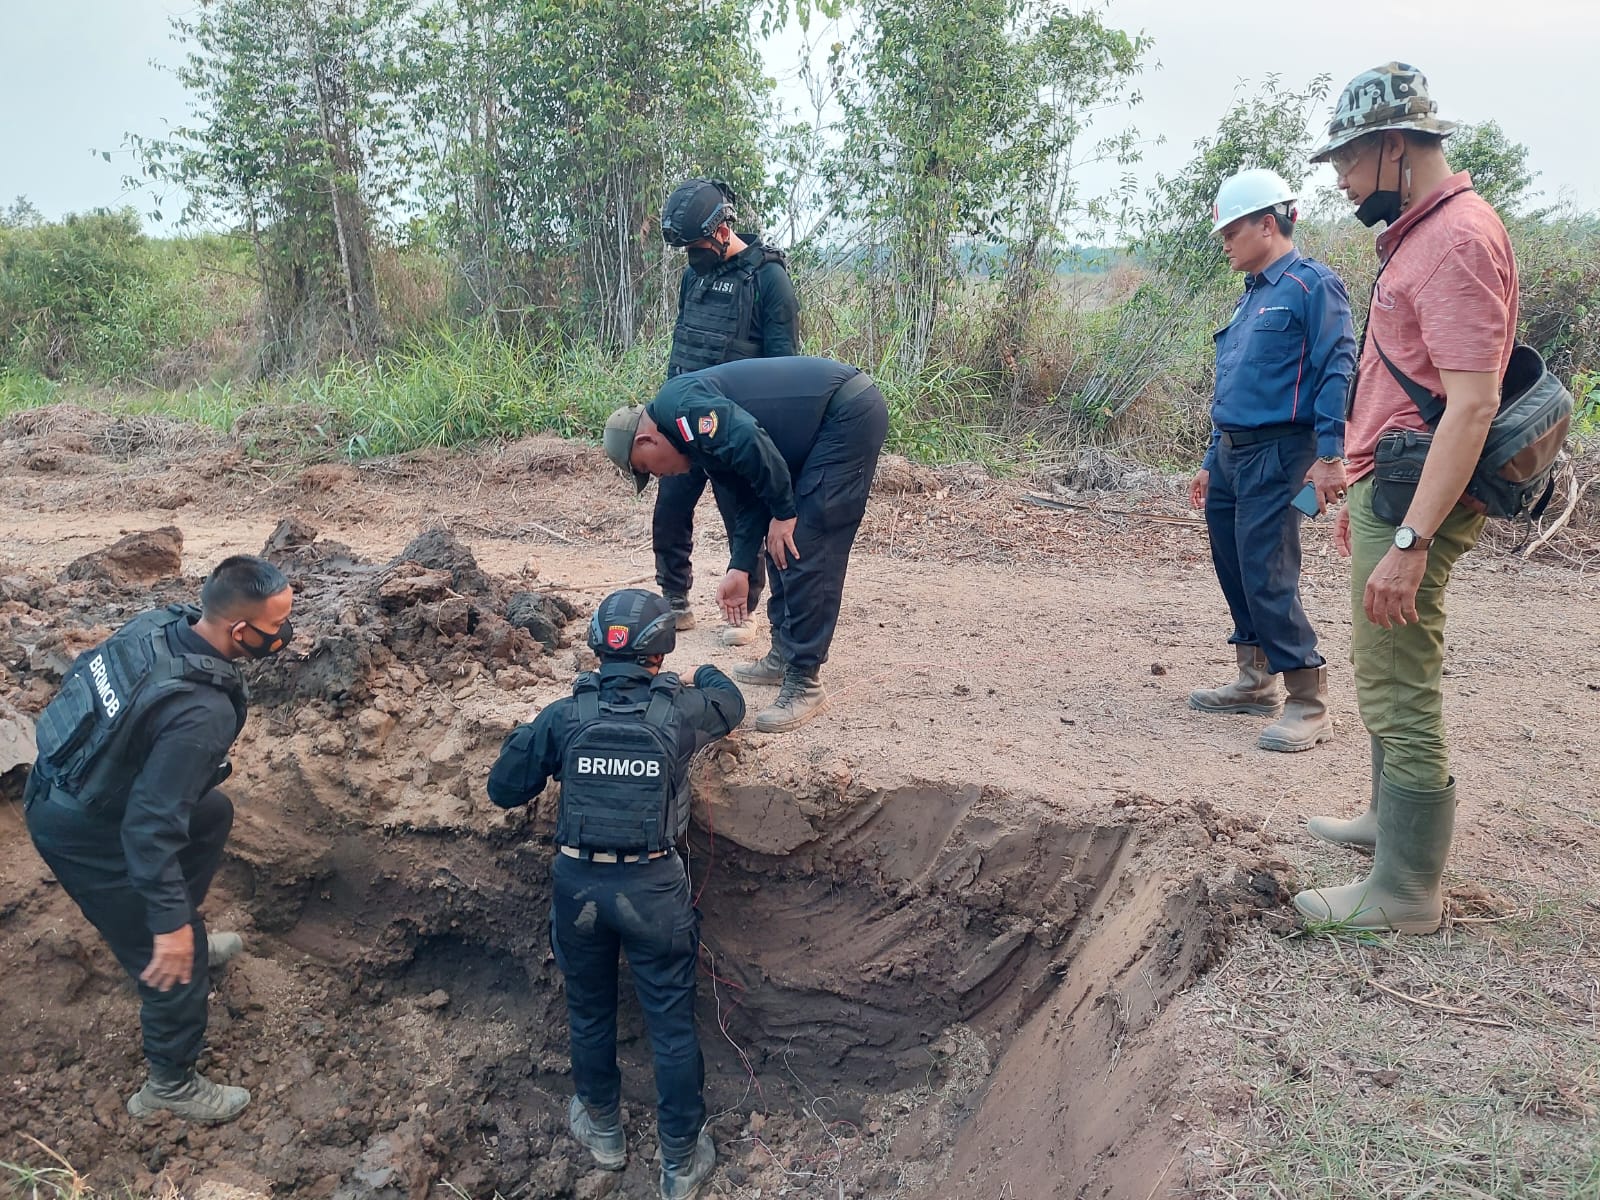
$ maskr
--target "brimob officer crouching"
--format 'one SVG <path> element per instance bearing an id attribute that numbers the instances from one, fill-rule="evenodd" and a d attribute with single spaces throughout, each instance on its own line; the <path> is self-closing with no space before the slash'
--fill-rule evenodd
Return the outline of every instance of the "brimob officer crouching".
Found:
<path id="1" fill-rule="evenodd" d="M 666 598 L 641 589 L 624 589 L 605 598 L 592 619 L 587 643 L 601 659 L 600 670 L 577 678 L 572 696 L 560 698 L 509 735 L 488 780 L 488 797 L 501 808 L 521 806 L 536 797 L 552 777 L 562 782 L 552 868 L 551 944 L 566 983 L 574 1096 L 569 1108 L 570 1131 L 602 1168 L 620 1170 L 626 1163 L 626 1141 L 620 1118 L 620 1076 L 616 1061 L 618 951 L 626 953 L 653 1048 L 661 1161 L 660 1195 L 668 1200 L 695 1197 L 714 1169 L 716 1152 L 705 1126 L 704 1069 L 694 1022 L 699 916 L 691 902 L 685 864 L 675 848 L 689 821 L 689 763 L 695 752 L 736 728 L 746 709 L 738 687 L 716 667 L 700 666 L 690 688 L 660 666 L 677 641 L 674 614 Z"/>
<path id="2" fill-rule="evenodd" d="M 187 1120 L 218 1124 L 235 1118 L 251 1099 L 247 1090 L 213 1083 L 195 1070 L 206 1032 L 209 973 L 242 949 L 242 940 L 232 932 L 208 935 L 198 911 L 219 865 L 233 820 L 232 803 L 217 787 L 230 771 L 225 757 L 245 724 L 248 696 L 234 659 L 266 657 L 282 650 L 292 638 L 292 590 L 280 570 L 257 557 L 233 556 L 220 563 L 202 586 L 200 610 L 178 604 L 137 616 L 100 645 L 78 656 L 38 723 L 39 756 L 25 790 L 26 821 L 35 846 L 61 885 L 107 942 L 124 970 L 138 983 L 148 1082 L 128 1100 L 128 1112 L 142 1120 L 163 1109 Z"/>
<path id="3" fill-rule="evenodd" d="M 670 379 L 647 406 L 618 409 L 609 419 L 603 436 L 606 454 L 642 493 L 651 476 L 671 477 L 698 468 L 723 485 L 736 508 L 730 526 L 730 562 L 716 597 L 729 622 L 738 624 L 748 611 L 750 571 L 764 552 L 774 565 L 768 608 L 773 645 L 764 659 L 734 669 L 739 682 L 779 686 L 778 698 L 754 717 L 757 731 L 788 732 L 821 713 L 828 700 L 818 675 L 836 631 L 851 549 L 866 508 L 879 454 L 888 432 L 888 407 L 871 378 L 853 366 L 817 356 L 735 361 Z"/>

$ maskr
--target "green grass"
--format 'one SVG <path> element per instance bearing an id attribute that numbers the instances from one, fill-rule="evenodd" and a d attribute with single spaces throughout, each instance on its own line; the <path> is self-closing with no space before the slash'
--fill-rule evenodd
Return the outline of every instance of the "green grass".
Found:
<path id="1" fill-rule="evenodd" d="M 665 374 L 666 340 L 644 342 L 621 354 L 608 355 L 587 344 L 528 343 L 495 338 L 486 332 L 446 328 L 383 353 L 369 363 L 339 361 L 319 375 L 246 386 L 225 382 L 178 390 L 140 389 L 106 393 L 19 372 L 0 374 L 0 415 L 66 400 L 127 415 L 154 414 L 238 434 L 248 450 L 269 457 L 287 445 L 355 458 L 401 453 L 429 447 L 468 446 L 546 431 L 564 437 L 597 439 L 609 414 L 621 404 L 649 401 Z M 983 392 L 973 371 L 962 367 L 935 367 L 914 376 L 896 367 L 892 357 L 874 371 L 892 411 L 888 449 L 923 462 L 966 460 L 997 462 L 1000 452 L 997 437 L 981 423 Z"/>
<path id="2" fill-rule="evenodd" d="M 0 418 L 18 411 L 56 403 L 61 398 L 59 385 L 37 374 L 29 372 L 0 371 Z"/>

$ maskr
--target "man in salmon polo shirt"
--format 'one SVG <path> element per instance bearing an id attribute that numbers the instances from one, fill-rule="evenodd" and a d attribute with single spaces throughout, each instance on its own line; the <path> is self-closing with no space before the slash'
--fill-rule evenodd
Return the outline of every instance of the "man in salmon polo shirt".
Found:
<path id="1" fill-rule="evenodd" d="M 1455 125 L 1439 118 L 1422 72 L 1392 61 L 1357 76 L 1342 92 L 1327 137 L 1312 161 L 1328 161 L 1363 224 L 1388 226 L 1376 239 L 1380 264 L 1345 428 L 1350 498 L 1334 527 L 1335 544 L 1352 562 L 1352 659 L 1360 716 L 1371 738 L 1372 788 L 1369 808 L 1352 820 L 1315 817 L 1308 826 L 1318 838 L 1374 850 L 1371 872 L 1350 886 L 1310 889 L 1294 897 L 1306 919 L 1341 922 L 1356 928 L 1431 934 L 1442 920 L 1441 878 L 1450 847 L 1456 808 L 1455 782 L 1448 769 L 1442 711 L 1445 594 L 1454 563 L 1480 536 L 1485 517 L 1462 500 L 1499 403 L 1501 379 L 1513 350 L 1518 311 L 1518 273 L 1506 229 L 1492 206 L 1476 194 L 1468 174 L 1451 172 L 1442 144 Z M 1396 376 L 1400 373 L 1445 401 L 1415 491 L 1373 477 L 1381 439 L 1392 431 L 1425 431 L 1428 427 Z M 1401 432 L 1383 444 L 1392 453 Z"/>

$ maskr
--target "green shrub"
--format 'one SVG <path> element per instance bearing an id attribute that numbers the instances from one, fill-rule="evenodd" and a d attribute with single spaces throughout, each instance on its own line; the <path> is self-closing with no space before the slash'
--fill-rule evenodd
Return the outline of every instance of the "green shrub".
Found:
<path id="1" fill-rule="evenodd" d="M 0 227 L 0 367 L 37 373 L 47 378 L 110 382 L 138 380 L 160 365 L 161 357 L 202 343 L 219 327 L 239 318 L 252 299 L 241 287 L 204 269 L 202 259 L 224 260 L 231 251 L 228 242 L 213 238 L 166 242 L 146 238 L 132 209 L 67 217 L 62 223 Z M 215 367 L 215 361 L 196 362 L 198 370 Z M 214 353 L 195 356 L 209 361 Z"/>

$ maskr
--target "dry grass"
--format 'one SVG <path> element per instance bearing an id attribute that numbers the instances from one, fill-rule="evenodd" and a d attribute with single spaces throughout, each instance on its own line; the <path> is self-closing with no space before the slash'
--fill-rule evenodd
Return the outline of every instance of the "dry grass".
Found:
<path id="1" fill-rule="evenodd" d="M 1210 1113 L 1210 1125 L 1190 1148 L 1193 1186 L 1206 1197 L 1389 1200 L 1402 1197 L 1591 1200 L 1600 1196 L 1600 905 L 1587 896 L 1547 897 L 1507 882 L 1494 893 L 1456 891 L 1444 931 L 1432 938 L 1247 935 L 1189 1000 L 1217 1032 L 1218 1070 L 1195 1097 Z"/>
<path id="2" fill-rule="evenodd" d="M 29 1166 L 0 1160 L 0 1194 L 11 1200 L 88 1200 L 96 1194 L 80 1174 L 61 1155 L 36 1138 L 24 1135 L 38 1149 L 42 1160 L 53 1162 L 52 1166 Z"/>

